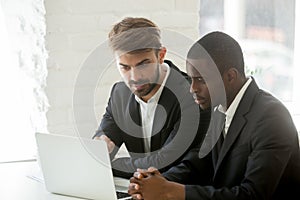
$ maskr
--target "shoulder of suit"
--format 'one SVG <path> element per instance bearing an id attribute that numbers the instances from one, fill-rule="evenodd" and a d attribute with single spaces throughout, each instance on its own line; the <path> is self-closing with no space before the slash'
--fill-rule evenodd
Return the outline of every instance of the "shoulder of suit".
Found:
<path id="1" fill-rule="evenodd" d="M 122 81 L 119 81 L 115 83 L 114 84 L 112 88 L 112 90 L 118 89 L 121 88 L 122 89 L 126 87 L 127 88 L 126 84 Z"/>
<path id="2" fill-rule="evenodd" d="M 254 82 L 252 82 L 249 86 L 248 90 L 246 90 L 245 94 L 244 94 L 242 102 L 239 104 L 244 106 L 242 107 L 248 107 L 251 111 L 257 115 L 257 110 L 259 110 L 262 116 L 268 115 L 275 112 L 280 113 L 287 113 L 288 111 L 286 107 L 280 100 L 270 93 L 258 87 L 258 85 Z"/>
<path id="3" fill-rule="evenodd" d="M 130 95 L 132 94 L 130 90 L 126 84 L 122 81 L 118 81 L 120 82 L 116 82 L 112 87 L 111 92 L 111 96 L 120 95 Z"/>
<path id="4" fill-rule="evenodd" d="M 171 62 L 173 61 L 167 60 L 163 61 L 168 64 L 171 70 L 171 74 L 170 72 L 171 75 L 173 70 L 177 71 L 180 75 L 190 82 L 191 82 L 190 78 L 187 74 L 187 73 L 179 69 L 176 65 Z"/>

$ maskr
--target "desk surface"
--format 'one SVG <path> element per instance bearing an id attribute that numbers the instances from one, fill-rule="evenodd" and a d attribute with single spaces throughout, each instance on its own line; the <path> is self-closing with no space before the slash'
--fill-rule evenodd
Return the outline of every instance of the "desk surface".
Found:
<path id="1" fill-rule="evenodd" d="M 43 183 L 28 177 L 35 174 L 39 169 L 37 163 L 32 161 L 30 162 L 26 162 L 6 163 L 0 164 L 0 199 L 7 200 L 83 200 L 79 198 L 58 195 L 47 192 Z"/>

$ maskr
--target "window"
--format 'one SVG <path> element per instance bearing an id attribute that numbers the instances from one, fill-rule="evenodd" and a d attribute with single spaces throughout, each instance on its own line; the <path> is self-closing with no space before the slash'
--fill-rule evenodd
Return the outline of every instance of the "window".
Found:
<path id="1" fill-rule="evenodd" d="M 295 76 L 300 72 L 298 57 L 293 55 L 299 55 L 299 31 L 297 25 L 300 21 L 298 13 L 300 12 L 299 1 L 297 5 L 295 0 L 284 1 L 278 0 L 200 0 L 199 23 L 199 32 L 201 36 L 213 30 L 220 30 L 230 34 L 238 40 L 244 52 L 246 71 L 247 75 L 253 75 L 258 84 L 264 89 L 270 92 L 284 103 L 290 111 L 293 117 L 296 126 L 300 131 L 300 107 L 299 109 L 300 97 L 296 91 L 300 90 L 300 83 Z"/>

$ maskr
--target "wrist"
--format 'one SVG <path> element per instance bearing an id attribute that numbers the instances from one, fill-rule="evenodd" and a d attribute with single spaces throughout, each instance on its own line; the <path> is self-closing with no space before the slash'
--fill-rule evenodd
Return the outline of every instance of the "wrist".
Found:
<path id="1" fill-rule="evenodd" d="M 184 185 L 174 182 L 166 181 L 164 188 L 165 188 L 165 199 L 170 200 L 184 200 L 185 198 L 185 189 Z"/>

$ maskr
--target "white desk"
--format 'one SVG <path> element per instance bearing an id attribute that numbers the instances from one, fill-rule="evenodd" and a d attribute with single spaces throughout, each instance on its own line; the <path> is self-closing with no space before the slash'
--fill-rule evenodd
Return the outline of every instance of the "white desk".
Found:
<path id="1" fill-rule="evenodd" d="M 34 180 L 26 176 L 35 174 L 34 173 L 38 171 L 38 166 L 36 162 L 32 161 L 30 162 L 26 162 L 6 163 L 0 164 L 0 199 L 3 200 L 79 200 L 80 198 L 71 197 L 60 195 L 53 194 L 46 191 L 44 184 L 36 180 Z"/>

